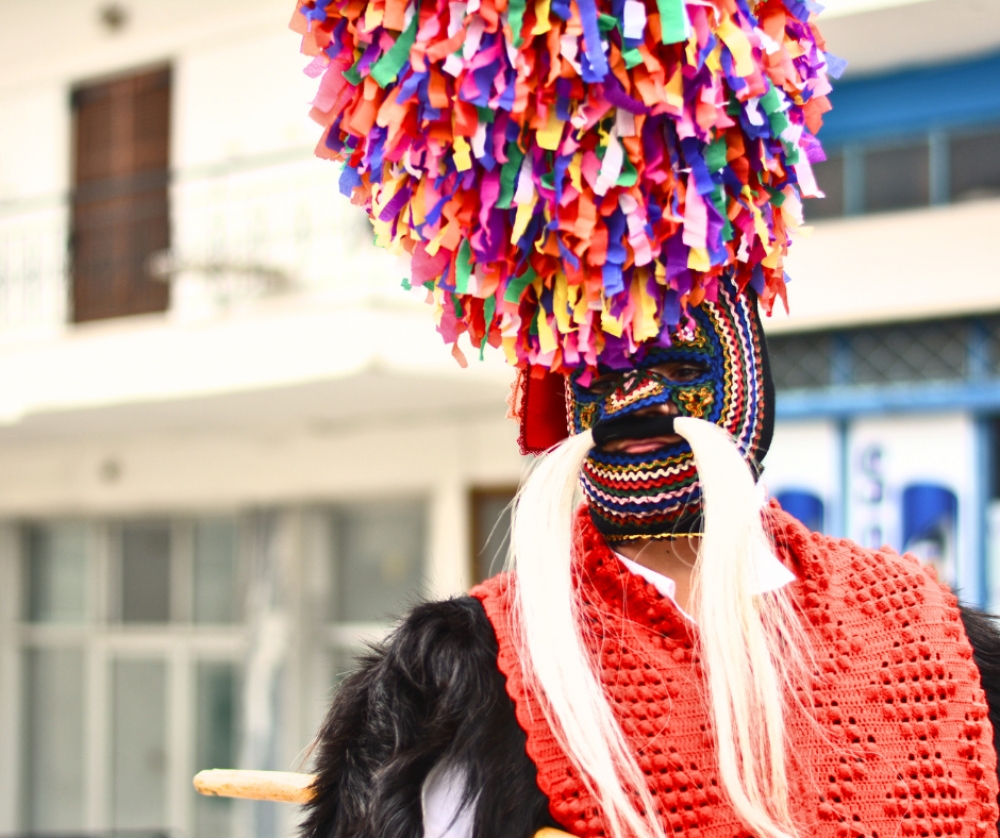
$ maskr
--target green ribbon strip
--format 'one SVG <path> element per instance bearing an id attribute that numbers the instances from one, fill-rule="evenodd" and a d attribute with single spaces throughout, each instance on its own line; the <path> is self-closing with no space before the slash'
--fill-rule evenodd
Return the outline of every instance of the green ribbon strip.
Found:
<path id="1" fill-rule="evenodd" d="M 526 271 L 522 276 L 513 278 L 509 282 L 504 294 L 504 301 L 515 304 L 519 303 L 524 290 L 528 286 L 536 279 L 537 275 L 533 268 L 529 265 Z"/>
<path id="2" fill-rule="evenodd" d="M 538 321 L 540 317 L 544 316 L 544 312 L 543 308 L 540 304 L 536 309 L 528 331 L 531 336 L 537 337 L 539 333 Z"/>
<path id="3" fill-rule="evenodd" d="M 766 94 L 760 98 L 759 102 L 765 113 L 770 116 L 780 110 L 781 106 L 781 100 L 775 87 L 769 83 L 769 88 Z"/>
<path id="4" fill-rule="evenodd" d="M 555 170 L 553 164 L 553 156 L 552 152 L 547 152 L 544 159 L 544 163 L 546 170 L 542 175 L 540 181 L 545 188 L 553 191 L 556 189 L 555 178 Z"/>
<path id="5" fill-rule="evenodd" d="M 463 239 L 459 248 L 456 259 L 456 293 L 461 294 L 467 294 L 469 281 L 472 271 L 472 266 L 470 262 L 471 256 L 471 246 L 468 239 Z"/>
<path id="6" fill-rule="evenodd" d="M 717 184 L 711 194 L 711 198 L 714 205 L 719 214 L 724 220 L 724 225 L 722 231 L 722 238 L 723 242 L 730 242 L 734 237 L 735 232 L 726 212 L 727 206 L 727 198 L 725 188 L 722 184 Z"/>
<path id="7" fill-rule="evenodd" d="M 640 65 L 644 60 L 640 52 L 637 48 L 632 49 L 627 49 L 622 52 L 622 57 L 628 70 Z"/>
<path id="8" fill-rule="evenodd" d="M 483 338 L 480 347 L 480 361 L 484 360 L 485 349 L 488 343 L 490 329 L 496 309 L 496 303 L 495 296 L 491 296 L 485 299 L 484 312 L 484 316 L 485 326 Z"/>
<path id="9" fill-rule="evenodd" d="M 359 86 L 362 81 L 362 77 L 358 69 L 358 65 L 361 59 L 359 58 L 357 62 L 349 69 L 343 73 L 343 77 L 354 86 Z"/>
<path id="10" fill-rule="evenodd" d="M 382 88 L 396 81 L 400 71 L 409 58 L 410 50 L 416 39 L 419 15 L 414 14 L 409 26 L 396 40 L 392 48 L 381 57 L 371 68 L 370 75 Z"/>
<path id="11" fill-rule="evenodd" d="M 635 167 L 631 162 L 627 153 L 625 152 L 621 171 L 615 185 L 628 188 L 635 185 L 638 179 L 637 171 Z"/>
<path id="12" fill-rule="evenodd" d="M 687 21 L 684 0 L 656 0 L 659 11 L 663 44 L 672 44 L 685 42 L 687 38 Z"/>
<path id="13" fill-rule="evenodd" d="M 520 47 L 523 43 L 523 39 L 521 36 L 521 32 L 523 24 L 523 18 L 526 7 L 526 0 L 509 0 L 508 7 L 508 21 L 514 41 L 514 47 Z"/>
<path id="14" fill-rule="evenodd" d="M 766 94 L 760 98 L 760 105 L 769 119 L 772 136 L 779 137 L 791 124 L 786 114 L 782 109 L 782 101 L 777 89 L 773 84 L 769 84 L 769 88 Z"/>
<path id="15" fill-rule="evenodd" d="M 770 199 L 774 206 L 780 208 L 786 200 L 786 196 L 782 191 L 764 186 L 770 196 Z"/>
<path id="16" fill-rule="evenodd" d="M 789 119 L 785 113 L 781 111 L 777 112 L 769 116 L 769 121 L 773 137 L 779 138 L 789 128 L 791 124 Z"/>
<path id="17" fill-rule="evenodd" d="M 500 193 L 496 205 L 497 209 L 510 209 L 515 192 L 517 179 L 524 156 L 517 144 L 516 140 L 511 140 L 505 149 L 508 160 L 502 166 L 500 175 L 501 185 Z"/>
<path id="18" fill-rule="evenodd" d="M 725 138 L 721 137 L 708 145 L 704 155 L 707 168 L 710 172 L 715 173 L 720 171 L 726 167 L 727 163 L 727 144 Z"/>

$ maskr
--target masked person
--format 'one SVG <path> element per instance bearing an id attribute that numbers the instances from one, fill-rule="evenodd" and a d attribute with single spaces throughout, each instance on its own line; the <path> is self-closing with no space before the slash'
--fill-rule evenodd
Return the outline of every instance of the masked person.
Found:
<path id="1" fill-rule="evenodd" d="M 986 836 L 997 829 L 996 755 L 986 693 L 999 645 L 986 618 L 959 610 L 956 599 L 913 559 L 810 533 L 773 504 L 764 504 L 755 484 L 773 432 L 774 398 L 759 316 L 784 294 L 783 256 L 801 218 L 800 193 L 816 193 L 809 162 L 823 158 L 816 137 L 835 60 L 825 52 L 808 4 L 795 0 L 612 0 L 466 1 L 307 0 L 292 19 L 321 83 L 312 114 L 325 128 L 319 154 L 344 162 L 340 189 L 369 210 L 379 240 L 412 253 L 412 284 L 427 288 L 441 333 L 461 360 L 458 337 L 502 349 L 520 372 L 512 407 L 525 453 L 541 454 L 515 501 L 508 571 L 459 598 L 418 606 L 346 679 L 318 736 L 315 795 L 302 831 L 309 838 L 401 837 L 520 838 L 552 825 L 581 838 L 692 836 Z"/>

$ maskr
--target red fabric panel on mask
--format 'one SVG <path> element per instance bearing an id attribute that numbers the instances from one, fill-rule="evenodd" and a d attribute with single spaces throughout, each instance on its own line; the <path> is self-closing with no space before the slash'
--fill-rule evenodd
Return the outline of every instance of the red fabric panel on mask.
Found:
<path id="1" fill-rule="evenodd" d="M 561 374 L 554 374 L 543 368 L 534 367 L 520 373 L 518 384 L 521 390 L 518 417 L 520 424 L 519 444 L 522 454 L 541 454 L 569 436 L 567 428 L 567 409 L 565 393 L 565 377 Z"/>

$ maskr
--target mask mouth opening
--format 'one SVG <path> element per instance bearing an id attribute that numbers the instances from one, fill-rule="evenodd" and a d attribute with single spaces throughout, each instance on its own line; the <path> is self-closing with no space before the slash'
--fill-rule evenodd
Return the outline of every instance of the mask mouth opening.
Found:
<path id="1" fill-rule="evenodd" d="M 674 425 L 675 416 L 661 413 L 649 415 L 630 414 L 600 420 L 592 429 L 594 444 L 601 449 L 611 443 L 623 440 L 639 440 L 677 435 Z"/>

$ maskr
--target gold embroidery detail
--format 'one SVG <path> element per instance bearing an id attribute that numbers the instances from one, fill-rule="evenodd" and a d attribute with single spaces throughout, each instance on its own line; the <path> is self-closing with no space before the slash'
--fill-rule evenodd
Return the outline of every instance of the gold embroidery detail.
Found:
<path id="1" fill-rule="evenodd" d="M 713 391 L 705 386 L 694 390 L 682 390 L 677 393 L 676 397 L 686 415 L 695 418 L 704 418 L 705 413 L 714 401 Z"/>
<path id="2" fill-rule="evenodd" d="M 585 431 L 592 428 L 594 423 L 594 417 L 598 406 L 596 402 L 592 402 L 584 405 L 579 409 L 578 419 L 580 432 Z"/>
<path id="3" fill-rule="evenodd" d="M 604 536 L 605 540 L 612 542 L 618 542 L 638 540 L 667 540 L 685 538 L 701 538 L 704 534 L 700 532 L 687 533 L 671 532 L 665 533 L 655 533 L 651 534 L 647 533 L 631 534 L 608 534 Z"/>

